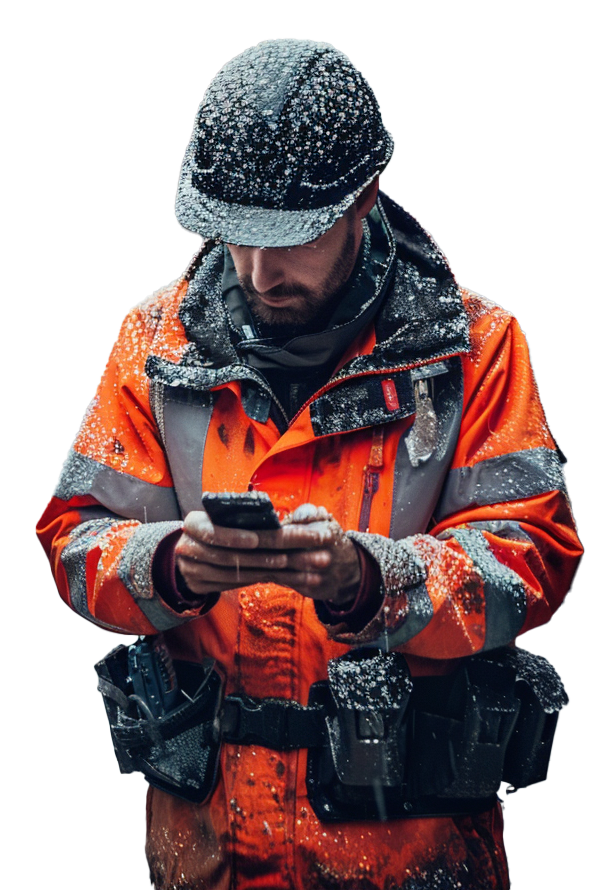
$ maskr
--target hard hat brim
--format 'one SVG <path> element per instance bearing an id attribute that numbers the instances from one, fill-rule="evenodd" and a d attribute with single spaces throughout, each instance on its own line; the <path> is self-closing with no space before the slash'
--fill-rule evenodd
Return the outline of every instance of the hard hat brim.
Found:
<path id="1" fill-rule="evenodd" d="M 374 172 L 368 180 L 338 202 L 327 207 L 307 210 L 294 210 L 274 209 L 230 203 L 201 194 L 192 184 L 190 175 L 182 171 L 176 203 L 176 216 L 183 227 L 198 234 L 207 239 L 220 239 L 225 242 L 243 246 L 258 247 L 284 247 L 297 246 L 313 241 L 329 230 L 354 202 L 363 191 L 379 174 L 379 170 Z"/>

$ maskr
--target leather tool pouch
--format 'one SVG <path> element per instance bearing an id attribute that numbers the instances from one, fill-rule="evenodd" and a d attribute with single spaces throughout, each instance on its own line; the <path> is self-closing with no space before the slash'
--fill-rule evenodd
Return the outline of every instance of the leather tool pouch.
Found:
<path id="1" fill-rule="evenodd" d="M 314 683 L 309 704 L 321 704 L 326 713 L 327 744 L 309 749 L 307 778 L 310 803 L 321 821 L 346 821 L 354 819 L 384 819 L 478 812 L 493 806 L 502 780 L 517 788 L 545 779 L 558 712 L 567 700 L 561 681 L 547 660 L 520 649 L 503 648 L 466 659 L 454 673 L 445 677 L 420 677 L 411 681 L 404 657 L 399 653 L 383 654 L 371 649 L 358 649 L 328 663 L 328 682 Z"/>
<path id="2" fill-rule="evenodd" d="M 140 684 L 132 681 L 133 666 L 128 657 L 130 647 L 120 645 L 95 665 L 99 680 L 98 688 L 102 695 L 109 721 L 113 744 L 121 772 L 141 771 L 151 785 L 192 802 L 201 803 L 208 798 L 214 786 L 218 768 L 219 740 L 217 716 L 222 702 L 223 680 L 211 658 L 200 664 L 181 661 L 173 661 L 177 690 L 164 714 L 155 717 L 153 702 L 145 701 L 140 694 Z"/>

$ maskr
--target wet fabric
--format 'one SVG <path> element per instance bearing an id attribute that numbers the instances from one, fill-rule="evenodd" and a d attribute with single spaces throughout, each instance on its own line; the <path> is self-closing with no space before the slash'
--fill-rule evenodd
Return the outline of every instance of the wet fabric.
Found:
<path id="1" fill-rule="evenodd" d="M 292 756 L 248 747 L 242 753 L 243 758 L 228 758 L 236 777 L 244 777 L 238 795 L 224 800 L 215 820 L 210 821 L 208 812 L 155 789 L 149 789 L 147 804 L 147 850 L 151 877 L 157 890 L 228 888 L 234 887 L 258 890 L 373 890 L 505 890 L 509 887 L 507 863 L 503 852 L 501 807 L 484 814 L 448 818 L 396 821 L 383 825 L 376 823 L 350 823 L 344 826 L 319 823 L 309 807 L 284 805 L 293 770 Z M 401 834 L 401 824 L 408 830 Z"/>
<path id="2" fill-rule="evenodd" d="M 522 331 L 508 312 L 457 286 L 440 250 L 409 214 L 381 196 L 398 247 L 392 287 L 374 319 L 348 346 L 337 372 L 291 424 L 274 422 L 271 390 L 257 370 L 240 362 L 228 334 L 228 315 L 222 299 L 223 245 L 211 246 L 179 281 L 148 299 L 128 315 L 53 498 L 38 527 L 63 599 L 85 619 L 129 633 L 154 633 L 161 628 L 173 656 L 192 661 L 213 656 L 226 673 L 226 692 L 283 698 L 306 704 L 311 684 L 326 679 L 328 660 L 362 643 L 403 652 L 414 676 L 448 673 L 451 661 L 513 640 L 515 635 L 547 621 L 563 600 L 581 554 L 553 440 L 539 400 Z M 326 826 L 315 817 L 305 792 L 306 751 L 271 752 L 259 746 L 224 744 L 218 785 L 206 805 L 189 806 L 160 792 L 150 792 L 147 852 L 154 881 L 161 890 L 192 887 L 356 887 L 416 890 L 423 887 L 507 888 L 499 809 L 480 816 Z M 247 490 L 267 491 L 281 516 L 305 502 L 323 504 L 378 564 L 381 580 L 382 607 L 362 629 L 320 622 L 312 601 L 278 584 L 259 584 L 222 594 L 210 610 L 169 606 L 154 589 L 152 564 L 163 539 L 153 528 L 165 521 L 165 537 L 173 533 L 179 512 L 200 507 L 201 490 Z M 412 462 L 408 437 L 423 420 L 415 402 L 429 397 L 438 422 L 430 456 Z M 531 489 L 500 477 L 508 456 L 546 453 L 548 462 L 524 460 Z M 485 501 L 459 483 L 461 469 L 479 467 L 480 488 L 491 492 Z M 146 523 L 147 510 L 165 503 L 166 513 Z"/>

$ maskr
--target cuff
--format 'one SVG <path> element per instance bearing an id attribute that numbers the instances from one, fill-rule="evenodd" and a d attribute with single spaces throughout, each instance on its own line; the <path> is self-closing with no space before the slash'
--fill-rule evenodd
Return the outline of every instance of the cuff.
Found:
<path id="1" fill-rule="evenodd" d="M 383 599 L 381 588 L 381 574 L 377 562 L 361 545 L 353 541 L 359 559 L 361 574 L 361 579 L 356 589 L 351 589 L 351 599 L 343 605 L 337 605 L 329 601 L 315 601 L 315 608 L 320 621 L 330 627 L 330 633 L 357 633 L 369 623 L 380 609 Z"/>
<path id="2" fill-rule="evenodd" d="M 189 590 L 176 564 L 175 548 L 183 531 L 179 528 L 166 536 L 158 546 L 153 557 L 152 570 L 153 584 L 159 596 L 169 608 L 177 612 L 196 610 L 200 615 L 210 610 L 219 598 L 219 593 L 213 594 L 196 594 Z"/>
<path id="3" fill-rule="evenodd" d="M 346 533 L 376 564 L 380 577 L 380 602 L 375 612 L 361 628 L 351 628 L 347 624 L 327 625 L 328 636 L 336 641 L 350 645 L 372 645 L 387 635 L 390 645 L 397 647 L 416 634 L 428 623 L 432 614 L 431 600 L 426 589 L 427 567 L 416 546 L 420 542 L 424 543 L 424 549 L 434 545 L 438 548 L 439 543 L 429 535 L 419 535 L 395 541 L 377 534 L 350 531 Z"/>

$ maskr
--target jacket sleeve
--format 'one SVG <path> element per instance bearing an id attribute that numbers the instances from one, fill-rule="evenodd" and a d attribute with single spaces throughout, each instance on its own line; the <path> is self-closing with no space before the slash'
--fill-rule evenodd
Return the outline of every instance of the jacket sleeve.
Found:
<path id="1" fill-rule="evenodd" d="M 378 613 L 359 634 L 330 631 L 339 642 L 383 644 L 417 656 L 442 659 L 459 657 L 507 644 L 520 633 L 547 621 L 564 599 L 582 553 L 565 488 L 561 455 L 547 425 L 531 369 L 527 344 L 516 320 L 497 307 L 470 299 L 472 349 L 463 360 L 464 390 L 461 426 L 454 456 L 437 505 L 429 534 L 414 535 L 397 541 L 377 535 L 354 532 L 348 533 L 372 555 L 381 569 L 383 601 Z"/>
<path id="2" fill-rule="evenodd" d="M 153 580 L 153 559 L 162 541 L 181 526 L 181 517 L 161 439 L 150 407 L 149 382 L 143 367 L 161 319 L 156 300 L 135 309 L 124 322 L 100 384 L 64 466 L 55 494 L 36 529 L 49 559 L 56 583 L 63 599 L 79 614 L 105 628 L 128 633 L 145 634 L 165 630 L 198 616 L 203 608 L 172 607 L 160 597 Z"/>

